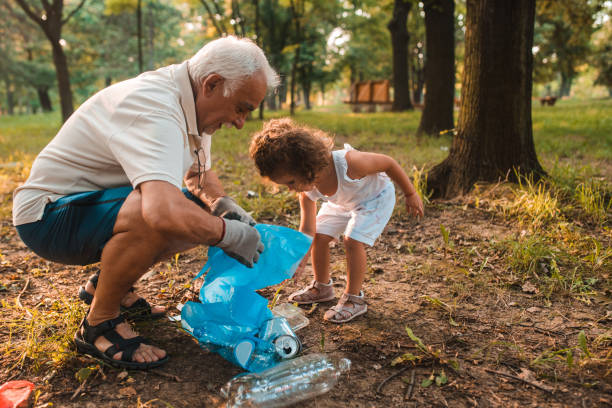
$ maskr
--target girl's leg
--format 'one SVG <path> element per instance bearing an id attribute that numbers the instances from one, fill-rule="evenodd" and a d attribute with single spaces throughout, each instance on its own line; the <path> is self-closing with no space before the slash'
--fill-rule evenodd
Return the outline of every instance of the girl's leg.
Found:
<path id="1" fill-rule="evenodd" d="M 347 258 L 347 284 L 346 293 L 359 296 L 365 276 L 367 265 L 367 261 L 365 248 L 365 244 L 347 237 L 346 236 L 344 241 L 345 245 L 345 251 Z"/>
<path id="2" fill-rule="evenodd" d="M 334 239 L 330 236 L 316 233 L 311 250 L 312 262 L 315 279 L 310 285 L 303 289 L 293 293 L 289 297 L 289 301 L 301 304 L 310 304 L 316 302 L 321 302 L 333 300 L 335 296 L 332 284 L 330 284 L 329 261 L 330 256 L 329 252 L 329 243 Z"/>
<path id="3" fill-rule="evenodd" d="M 312 263 L 315 280 L 320 283 L 327 284 L 330 279 L 329 264 L 330 266 L 330 254 L 329 245 L 333 238 L 332 236 L 316 233 L 313 241 L 312 250 Z"/>
<path id="4" fill-rule="evenodd" d="M 366 258 L 365 245 L 361 242 L 345 237 L 345 250 L 347 258 L 347 286 L 337 305 L 327 310 L 324 315 L 324 319 L 334 323 L 343 323 L 348 321 L 367 312 L 367 304 L 361 294 L 361 288 L 365 277 L 366 267 Z"/>

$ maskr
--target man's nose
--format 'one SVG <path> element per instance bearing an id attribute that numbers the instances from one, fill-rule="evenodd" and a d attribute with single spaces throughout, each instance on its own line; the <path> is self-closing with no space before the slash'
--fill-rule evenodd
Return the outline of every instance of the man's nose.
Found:
<path id="1" fill-rule="evenodd" d="M 244 125 L 245 121 L 245 117 L 243 116 L 239 116 L 233 123 L 236 128 L 238 129 L 242 129 Z"/>

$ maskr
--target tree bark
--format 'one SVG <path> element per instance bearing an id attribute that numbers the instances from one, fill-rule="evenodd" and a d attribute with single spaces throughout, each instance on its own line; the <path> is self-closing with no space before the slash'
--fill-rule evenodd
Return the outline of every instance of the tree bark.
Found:
<path id="1" fill-rule="evenodd" d="M 14 93 L 12 89 L 12 85 L 7 78 L 4 80 L 5 86 L 6 99 L 7 107 L 7 114 L 10 115 L 14 115 L 14 110 L 15 104 L 14 97 Z"/>
<path id="2" fill-rule="evenodd" d="M 52 105 L 51 100 L 49 96 L 49 87 L 44 87 L 40 86 L 35 89 L 37 89 L 37 93 L 42 111 L 45 112 L 51 112 L 52 110 Z"/>
<path id="3" fill-rule="evenodd" d="M 414 109 L 410 99 L 409 73 L 408 66 L 408 54 L 409 34 L 407 30 L 407 20 L 412 4 L 410 0 L 395 0 L 394 5 L 393 16 L 391 20 L 388 24 L 388 28 L 391 34 L 392 48 L 393 70 L 394 100 L 392 106 L 392 111 L 402 111 Z"/>
<path id="4" fill-rule="evenodd" d="M 68 66 L 67 59 L 62 47 L 59 42 L 59 37 L 56 41 L 52 41 L 52 51 L 53 59 L 56 70 L 56 75 L 58 83 L 58 87 L 63 121 L 66 121 L 74 111 L 73 102 L 73 98 L 71 90 L 70 77 Z"/>
<path id="5" fill-rule="evenodd" d="M 142 31 L 142 0 L 137 0 L 136 14 L 137 24 L 137 39 L 138 61 L 138 69 L 139 73 L 143 73 L 143 61 L 142 38 L 143 36 Z"/>
<path id="6" fill-rule="evenodd" d="M 423 134 L 438 135 L 441 131 L 453 129 L 454 125 L 453 117 L 454 99 L 455 70 L 454 59 L 454 0 L 431 0 L 425 2 L 426 55 L 425 64 L 425 85 L 426 89 L 424 109 L 416 136 Z"/>
<path id="7" fill-rule="evenodd" d="M 535 0 L 498 1 L 494 0 L 468 0 L 467 5 L 465 49 L 465 66 L 462 84 L 461 107 L 457 129 L 449 155 L 444 161 L 433 168 L 429 174 L 428 186 L 433 190 L 433 196 L 448 198 L 463 194 L 470 190 L 476 181 L 496 181 L 507 176 L 513 179 L 514 171 L 522 175 L 531 174 L 536 179 L 545 174 L 536 156 L 532 133 L 531 104 L 533 58 L 532 51 L 535 8 Z"/>
<path id="8" fill-rule="evenodd" d="M 63 122 L 67 120 L 74 110 L 73 105 L 72 94 L 70 86 L 70 78 L 66 56 L 60 43 L 62 26 L 69 21 L 71 17 L 79 11 L 84 4 L 86 0 L 81 0 L 64 19 L 63 12 L 64 0 L 55 0 L 51 3 L 47 0 L 42 0 L 42 5 L 44 9 L 44 13 L 40 10 L 35 8 L 24 0 L 15 0 L 33 22 L 39 25 L 50 42 L 52 47 L 52 52 L 58 83 Z"/>

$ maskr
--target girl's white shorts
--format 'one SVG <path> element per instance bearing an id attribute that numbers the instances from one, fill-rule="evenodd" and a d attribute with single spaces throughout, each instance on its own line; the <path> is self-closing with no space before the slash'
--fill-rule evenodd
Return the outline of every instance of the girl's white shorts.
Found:
<path id="1" fill-rule="evenodd" d="M 329 202 L 324 202 L 321 207 L 317 215 L 316 226 L 316 232 L 330 236 L 336 239 L 342 234 L 347 237 L 371 246 L 380 235 L 392 215 L 395 203 L 395 189 L 393 184 L 389 184 L 383 191 L 373 198 L 367 201 L 360 203 L 356 208 L 349 210 L 342 206 Z"/>

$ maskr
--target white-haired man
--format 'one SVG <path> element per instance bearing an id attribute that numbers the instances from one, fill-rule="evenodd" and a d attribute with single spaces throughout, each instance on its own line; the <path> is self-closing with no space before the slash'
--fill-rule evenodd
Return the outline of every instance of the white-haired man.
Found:
<path id="1" fill-rule="evenodd" d="M 113 85 L 99 92 L 79 107 L 34 161 L 29 179 L 14 194 L 13 220 L 22 239 L 34 252 L 47 259 L 67 264 L 89 264 L 101 261 L 100 273 L 91 277 L 78 295 L 92 306 L 75 336 L 75 342 L 80 352 L 94 355 L 115 365 L 135 369 L 145 369 L 160 365 L 168 359 L 165 352 L 138 335 L 125 320 L 125 313 L 132 313 L 132 318 L 145 319 L 163 316 L 165 308 L 150 305 L 133 292 L 132 286 L 153 264 L 170 255 L 202 244 L 218 246 L 231 256 L 248 266 L 257 261 L 263 247 L 251 216 L 227 196 L 211 166 L 210 153 L 211 135 L 224 124 L 241 129 L 247 115 L 261 103 L 268 89 L 278 84 L 278 77 L 259 48 L 250 40 L 226 37 L 208 43 L 194 56 L 181 64 L 165 67 Z"/>

